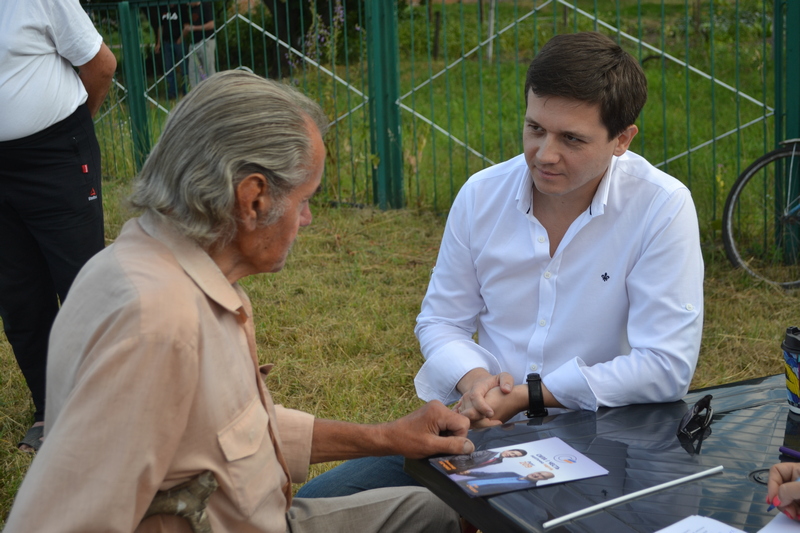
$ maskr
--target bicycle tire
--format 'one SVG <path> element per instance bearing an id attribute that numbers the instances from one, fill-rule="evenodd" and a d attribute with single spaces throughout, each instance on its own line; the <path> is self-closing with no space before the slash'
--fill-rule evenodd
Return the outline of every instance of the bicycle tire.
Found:
<path id="1" fill-rule="evenodd" d="M 797 207 L 799 198 L 785 199 L 777 196 L 787 196 L 786 188 L 800 186 L 800 143 L 793 142 L 762 156 L 745 169 L 735 182 L 726 200 L 722 221 L 723 243 L 727 257 L 734 267 L 741 268 L 756 278 L 787 289 L 800 288 L 800 219 L 794 211 Z M 789 185 L 776 187 L 776 175 L 781 182 L 786 164 L 791 175 Z M 786 212 L 792 212 L 795 216 L 786 216 Z"/>

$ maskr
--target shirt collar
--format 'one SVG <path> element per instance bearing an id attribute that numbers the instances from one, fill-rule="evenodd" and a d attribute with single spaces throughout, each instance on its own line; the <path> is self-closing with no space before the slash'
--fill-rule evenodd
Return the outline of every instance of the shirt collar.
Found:
<path id="1" fill-rule="evenodd" d="M 245 304 L 246 298 L 242 298 L 243 293 L 236 284 L 229 283 L 227 279 L 213 260 L 196 242 L 181 234 L 165 219 L 151 212 L 147 212 L 137 220 L 142 229 L 150 236 L 166 245 L 186 273 L 208 297 L 232 313 L 250 315 L 249 306 Z"/>
<path id="2" fill-rule="evenodd" d="M 604 214 L 604 209 L 608 202 L 610 187 L 611 176 L 614 171 L 618 158 L 617 156 L 612 156 L 612 159 L 606 172 L 598 186 L 597 190 L 590 205 L 590 217 L 598 216 Z M 517 209 L 529 217 L 533 216 L 532 209 L 532 194 L 533 182 L 527 164 L 522 167 L 523 177 L 520 182 L 516 196 L 517 204 Z"/>

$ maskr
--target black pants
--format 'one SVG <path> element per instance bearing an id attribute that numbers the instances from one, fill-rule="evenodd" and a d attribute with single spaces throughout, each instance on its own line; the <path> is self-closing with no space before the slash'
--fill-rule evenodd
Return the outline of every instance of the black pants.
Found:
<path id="1" fill-rule="evenodd" d="M 69 117 L 33 135 L 12 141 L 0 142 L 0 311 L 6 335 L 33 397 L 36 421 L 44 420 L 47 346 L 51 327 L 59 307 L 59 301 L 63 302 L 76 275 L 86 261 L 104 247 L 100 153 L 88 107 L 82 105 Z"/>

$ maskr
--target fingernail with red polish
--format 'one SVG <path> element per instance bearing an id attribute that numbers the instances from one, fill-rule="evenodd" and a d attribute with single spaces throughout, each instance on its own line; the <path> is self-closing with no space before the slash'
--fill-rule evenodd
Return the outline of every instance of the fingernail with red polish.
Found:
<path id="1" fill-rule="evenodd" d="M 779 500 L 778 496 L 775 496 L 772 501 L 772 505 L 776 507 L 778 507 L 781 505 L 781 501 Z"/>

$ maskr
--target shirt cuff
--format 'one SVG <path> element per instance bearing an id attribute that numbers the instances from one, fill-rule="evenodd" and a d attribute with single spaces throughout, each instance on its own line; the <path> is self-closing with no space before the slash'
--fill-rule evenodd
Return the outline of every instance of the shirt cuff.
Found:
<path id="1" fill-rule="evenodd" d="M 577 356 L 542 378 L 543 383 L 554 397 L 565 407 L 570 409 L 596 411 L 598 407 L 597 398 L 581 368 L 588 366 Z"/>
<path id="2" fill-rule="evenodd" d="M 465 374 L 476 368 L 482 368 L 495 375 L 502 371 L 496 358 L 488 351 L 471 340 L 458 340 L 449 342 L 441 347 L 432 354 L 421 368 L 415 378 L 415 384 L 418 396 L 425 401 L 439 400 L 446 405 L 457 401 L 462 396 L 455 387 Z"/>
<path id="3" fill-rule="evenodd" d="M 276 405 L 275 409 L 279 434 L 281 443 L 281 451 L 284 457 L 292 482 L 296 483 L 306 481 L 310 464 L 311 446 L 313 434 L 314 416 L 305 412 L 285 408 L 281 405 Z"/>

